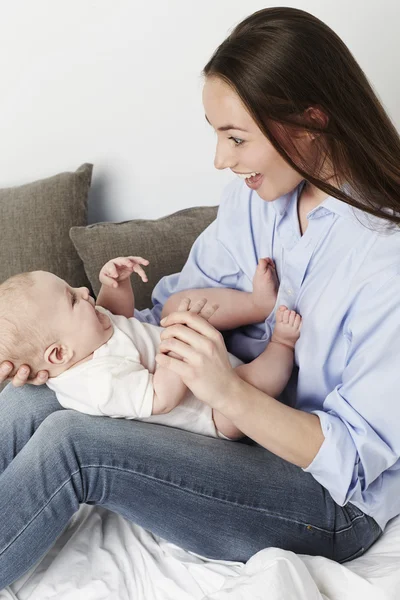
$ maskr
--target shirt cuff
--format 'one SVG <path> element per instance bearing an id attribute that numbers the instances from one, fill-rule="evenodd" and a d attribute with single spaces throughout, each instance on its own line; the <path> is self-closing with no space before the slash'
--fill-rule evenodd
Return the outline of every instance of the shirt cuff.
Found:
<path id="1" fill-rule="evenodd" d="M 303 469 L 303 471 L 310 473 L 323 487 L 327 489 L 335 502 L 341 506 L 346 504 L 349 500 L 353 492 L 355 467 L 357 462 L 357 451 L 350 434 L 346 426 L 340 418 L 336 416 L 323 411 L 311 411 L 319 417 L 323 434 L 325 438 L 317 454 L 308 467 Z"/>

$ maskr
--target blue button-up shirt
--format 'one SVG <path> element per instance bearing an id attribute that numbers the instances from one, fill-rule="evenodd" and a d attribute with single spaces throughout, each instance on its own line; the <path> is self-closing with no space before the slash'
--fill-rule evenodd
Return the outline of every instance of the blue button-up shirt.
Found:
<path id="1" fill-rule="evenodd" d="M 240 180 L 234 180 L 224 191 L 217 218 L 197 239 L 182 272 L 163 278 L 154 289 L 152 298 L 154 307 L 135 314 L 139 319 L 158 324 L 163 303 L 173 293 L 190 288 L 225 286 L 248 292 L 252 290 L 252 280 L 259 257 L 271 257 L 275 262 L 280 283 L 276 306 L 265 322 L 242 327 L 226 335 L 227 348 L 246 362 L 258 356 L 264 349 L 271 335 L 277 306 L 284 304 L 300 313 L 303 319 L 301 335 L 295 349 L 296 381 L 287 387 L 292 407 L 318 415 L 325 439 L 313 461 L 306 469 L 327 489 L 338 504 L 343 505 L 350 501 L 375 519 L 383 529 L 390 518 L 400 513 L 400 228 L 387 228 L 386 222 L 354 208 L 330 196 L 307 215 L 308 227 L 301 236 L 297 212 L 297 202 L 304 180 L 296 189 L 273 202 L 264 201 Z"/>

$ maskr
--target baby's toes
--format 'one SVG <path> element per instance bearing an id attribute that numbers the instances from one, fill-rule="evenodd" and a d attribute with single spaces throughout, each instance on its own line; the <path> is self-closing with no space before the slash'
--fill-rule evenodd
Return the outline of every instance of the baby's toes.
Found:
<path id="1" fill-rule="evenodd" d="M 256 270 L 260 273 L 264 273 L 267 271 L 268 267 L 267 260 L 263 258 L 260 258 L 257 265 Z"/>
<path id="2" fill-rule="evenodd" d="M 302 322 L 302 319 L 300 315 L 298 314 L 297 313 L 294 322 L 294 328 L 298 330 L 300 330 Z"/>
<path id="3" fill-rule="evenodd" d="M 289 324 L 290 326 L 294 326 L 294 324 L 296 316 L 297 313 L 293 310 L 290 311 L 289 320 Z"/>
<path id="4" fill-rule="evenodd" d="M 285 312 L 286 311 L 288 310 L 286 306 L 282 305 L 281 307 L 280 305 L 276 313 L 276 320 L 278 323 L 282 323 L 283 321 L 283 316 Z"/>

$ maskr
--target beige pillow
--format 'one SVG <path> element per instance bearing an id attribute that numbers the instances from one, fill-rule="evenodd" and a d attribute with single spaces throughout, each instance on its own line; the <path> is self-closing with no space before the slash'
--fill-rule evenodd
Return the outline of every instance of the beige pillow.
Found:
<path id="1" fill-rule="evenodd" d="M 82 227 L 73 226 L 70 231 L 70 236 L 81 259 L 96 297 L 100 291 L 99 273 L 102 266 L 112 258 L 131 255 L 143 257 L 149 259 L 150 263 L 146 270 L 149 280 L 147 284 L 142 283 L 139 277 L 135 274 L 131 277 L 134 289 L 136 308 L 140 310 L 151 306 L 151 293 L 157 282 L 165 275 L 178 272 L 182 269 L 193 243 L 200 233 L 216 218 L 217 207 L 195 207 L 182 210 L 165 217 L 154 220 L 139 219 L 123 222 L 104 222 Z"/>
<path id="2" fill-rule="evenodd" d="M 49 271 L 64 279 L 72 286 L 81 286 L 89 284 L 81 261 L 69 237 L 69 231 L 72 226 L 85 226 L 87 222 L 87 204 L 93 165 L 84 163 L 76 172 L 66 172 L 22 186 L 0 189 L 0 253 L 1 257 L 0 270 L 0 283 L 15 274 L 26 271 L 39 270 Z"/>

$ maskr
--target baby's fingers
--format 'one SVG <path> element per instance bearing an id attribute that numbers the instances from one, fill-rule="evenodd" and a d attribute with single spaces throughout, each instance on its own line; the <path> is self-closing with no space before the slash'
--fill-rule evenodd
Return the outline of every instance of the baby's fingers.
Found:
<path id="1" fill-rule="evenodd" d="M 139 264 L 135 264 L 133 267 L 133 271 L 137 273 L 139 275 L 143 282 L 147 282 L 148 280 L 147 276 L 144 270 Z"/>
<path id="2" fill-rule="evenodd" d="M 110 287 L 112 287 L 116 288 L 118 285 L 116 281 L 118 277 L 118 273 L 114 273 L 108 270 L 101 269 L 103 270 L 100 273 L 99 279 L 101 283 Z"/>
<path id="3" fill-rule="evenodd" d="M 149 260 L 146 259 L 139 256 L 128 256 L 127 258 L 133 262 L 136 263 L 146 266 L 149 264 Z"/>

